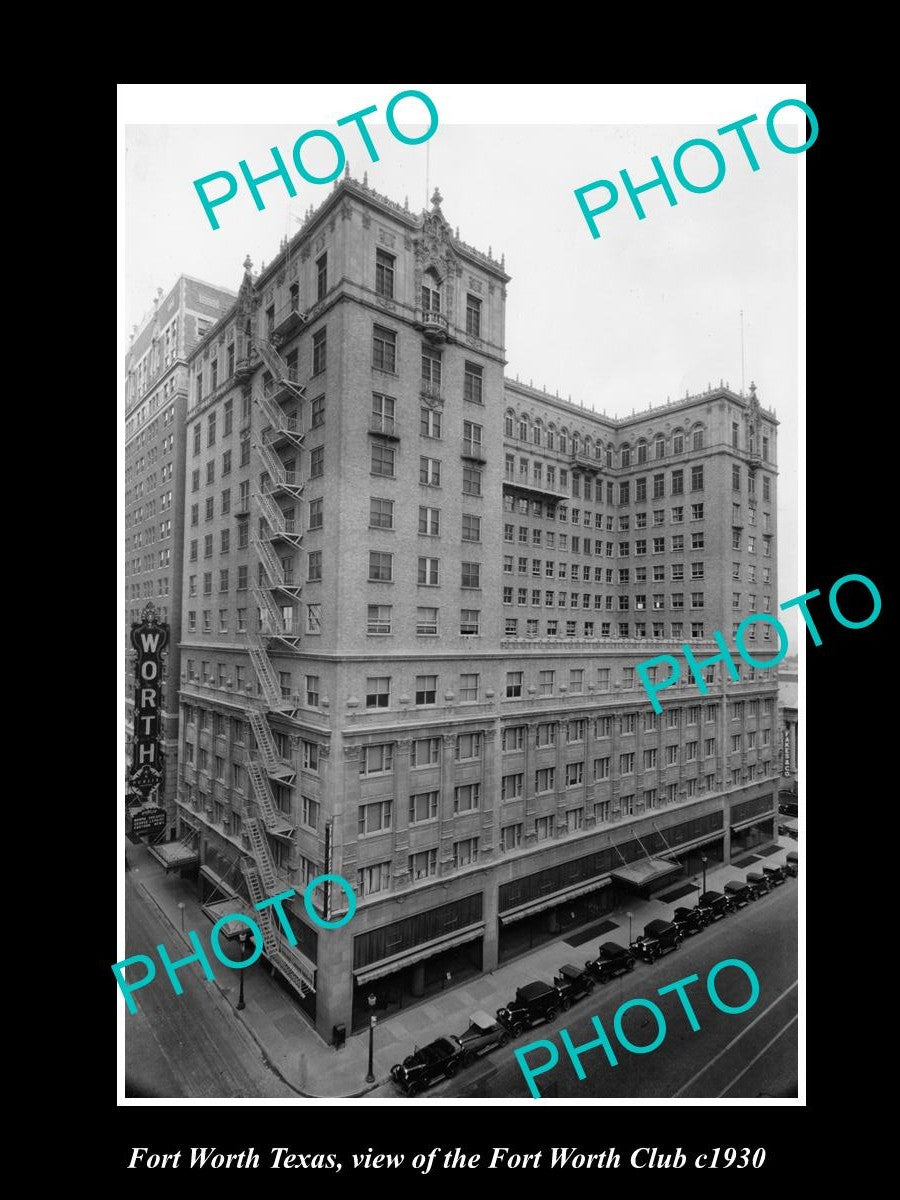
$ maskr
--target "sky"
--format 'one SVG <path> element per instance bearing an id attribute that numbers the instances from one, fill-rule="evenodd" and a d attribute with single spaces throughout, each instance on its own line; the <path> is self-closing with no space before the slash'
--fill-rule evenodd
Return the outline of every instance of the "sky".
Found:
<path id="1" fill-rule="evenodd" d="M 481 87 L 412 84 L 265 86 L 241 93 L 239 84 L 223 93 L 164 85 L 120 90 L 119 375 L 131 328 L 150 310 L 157 287 L 166 292 L 182 272 L 236 291 L 248 252 L 258 272 L 307 211 L 323 202 L 333 185 L 305 183 L 292 167 L 291 148 L 302 131 L 320 127 L 340 137 L 352 175 L 417 212 L 437 185 L 445 217 L 466 243 L 504 258 L 510 278 L 506 307 L 506 374 L 616 417 L 727 382 L 736 391 L 742 387 L 741 313 L 743 309 L 743 387 L 755 381 L 762 406 L 775 409 L 779 422 L 779 600 L 805 591 L 798 560 L 800 421 L 799 396 L 803 330 L 798 318 L 798 242 L 805 155 L 783 153 L 767 137 L 764 117 L 781 98 L 804 98 L 803 85 L 649 85 L 617 87 Z M 222 227 L 212 231 L 192 181 L 220 170 L 239 176 L 241 158 L 258 176 L 273 169 L 272 146 L 279 147 L 298 191 L 290 200 L 280 179 L 260 185 L 266 209 L 257 211 L 243 182 L 235 199 L 215 209 Z M 432 98 L 440 117 L 437 132 L 422 145 L 403 144 L 384 125 L 385 108 L 393 95 L 416 87 Z M 687 139 L 705 137 L 720 147 L 727 165 L 722 183 L 712 192 L 692 195 L 676 181 L 672 156 Z M 597 218 L 601 236 L 593 240 L 573 190 L 599 179 L 611 179 L 620 186 L 617 206 Z M 647 217 L 639 221 L 621 183 L 621 169 L 638 185 L 653 178 L 652 155 L 659 156 L 679 202 L 672 208 L 659 187 L 641 195 Z M 747 129 L 760 166 L 753 172 L 734 134 L 718 136 L 715 129 L 754 112 L 760 119 Z M 380 159 L 373 164 L 354 126 L 337 127 L 338 118 L 374 104 L 379 110 L 366 120 Z M 409 137 L 424 132 L 425 108 L 413 98 L 396 105 L 397 124 Z M 312 173 L 328 174 L 335 162 L 334 150 L 321 138 L 308 142 L 303 159 Z M 710 153 L 694 148 L 682 160 L 688 178 L 702 185 L 714 175 Z M 776 128 L 784 143 L 799 145 L 798 109 L 781 113 Z M 795 654 L 797 623 L 785 618 Z M 602 189 L 587 196 L 592 206 L 606 198 Z M 257 123 L 215 123 L 241 116 Z"/>

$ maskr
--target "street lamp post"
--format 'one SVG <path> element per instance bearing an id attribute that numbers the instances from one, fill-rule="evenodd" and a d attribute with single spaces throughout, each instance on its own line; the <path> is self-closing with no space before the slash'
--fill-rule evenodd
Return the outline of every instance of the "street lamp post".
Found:
<path id="1" fill-rule="evenodd" d="M 626 913 L 629 923 L 629 934 L 628 939 L 630 947 L 632 940 L 632 926 L 633 914 L 631 910 Z"/>
<path id="2" fill-rule="evenodd" d="M 236 1007 L 239 1011 L 245 1009 L 244 992 L 244 978 L 245 968 L 242 966 L 240 973 L 239 998 Z M 240 933 L 238 937 L 241 947 L 241 955 L 242 965 L 246 955 L 246 945 L 249 934 L 246 930 Z"/>
<path id="3" fill-rule="evenodd" d="M 184 932 L 184 914 L 185 906 L 184 902 L 179 902 L 178 905 L 181 915 L 181 931 Z"/>
<path id="4" fill-rule="evenodd" d="M 707 857 L 704 853 L 701 858 L 703 877 L 703 893 L 707 892 L 706 891 L 706 866 L 708 861 Z"/>
<path id="5" fill-rule="evenodd" d="M 373 1012 L 377 999 L 374 993 L 370 993 L 367 998 L 370 1010 L 369 1033 L 368 1062 L 368 1071 L 366 1077 L 366 1082 L 371 1083 L 375 1082 L 374 1069 L 374 1032 L 377 1021 L 377 1018 Z"/>

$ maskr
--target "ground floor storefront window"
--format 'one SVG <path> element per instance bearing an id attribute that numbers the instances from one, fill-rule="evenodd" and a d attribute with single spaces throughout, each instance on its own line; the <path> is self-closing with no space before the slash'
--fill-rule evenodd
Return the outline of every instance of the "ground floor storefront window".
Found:
<path id="1" fill-rule="evenodd" d="M 534 947 L 558 938 L 568 931 L 574 931 L 601 918 L 614 909 L 618 902 L 618 890 L 613 886 L 604 886 L 596 891 L 568 900 L 563 900 L 552 907 L 524 918 L 500 926 L 498 952 L 499 961 L 503 962 L 527 952 Z"/>
<path id="2" fill-rule="evenodd" d="M 482 969 L 483 940 L 480 936 L 470 941 L 402 968 L 393 974 L 354 987 L 352 1025 L 353 1032 L 367 1027 L 370 1015 L 374 1014 L 379 1020 L 394 1014 L 480 973 Z M 375 996 L 375 1005 L 369 1005 L 369 995 Z"/>
<path id="3" fill-rule="evenodd" d="M 774 818 L 771 817 L 738 830 L 732 828 L 731 835 L 731 854 L 732 860 L 744 853 L 757 847 L 774 840 Z"/>

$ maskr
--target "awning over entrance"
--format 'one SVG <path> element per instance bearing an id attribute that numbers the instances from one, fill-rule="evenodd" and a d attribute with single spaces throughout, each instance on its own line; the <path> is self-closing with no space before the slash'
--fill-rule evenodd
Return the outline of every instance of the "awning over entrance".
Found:
<path id="1" fill-rule="evenodd" d="M 502 915 L 500 919 L 501 925 L 507 925 L 568 901 L 609 886 L 611 882 L 611 878 L 604 878 L 563 891 L 558 892 L 547 898 L 532 902 Z"/>
<path id="2" fill-rule="evenodd" d="M 483 936 L 485 926 L 482 922 L 477 925 L 461 931 L 454 936 L 436 941 L 417 947 L 412 951 L 389 960 L 385 960 L 370 968 L 364 968 L 354 972 L 356 983 L 360 986 L 392 974 L 418 962 Z"/>
<path id="3" fill-rule="evenodd" d="M 246 905 L 240 898 L 227 897 L 223 899 L 201 905 L 202 912 L 214 924 L 227 914 L 238 914 L 252 920 L 259 927 L 259 913 Z M 221 932 L 226 938 L 233 939 L 242 933 L 247 933 L 253 936 L 247 925 L 239 921 L 229 921 L 222 927 Z"/>
<path id="4" fill-rule="evenodd" d="M 197 845 L 187 846 L 182 842 L 169 842 L 163 843 L 148 844 L 148 850 L 151 856 L 161 863 L 167 871 L 194 865 L 199 862 L 199 849 Z"/>
<path id="5" fill-rule="evenodd" d="M 643 888 L 669 875 L 680 872 L 682 868 L 679 863 L 673 863 L 662 859 L 646 858 L 615 868 L 611 874 L 615 881 L 633 888 Z"/>

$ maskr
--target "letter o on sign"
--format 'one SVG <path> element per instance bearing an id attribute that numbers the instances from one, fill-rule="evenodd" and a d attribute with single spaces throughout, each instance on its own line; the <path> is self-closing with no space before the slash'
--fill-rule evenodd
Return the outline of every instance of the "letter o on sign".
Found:
<path id="1" fill-rule="evenodd" d="M 140 670 L 140 675 L 143 680 L 149 681 L 156 680 L 158 673 L 158 662 L 154 659 L 147 659 L 142 662 Z"/>

